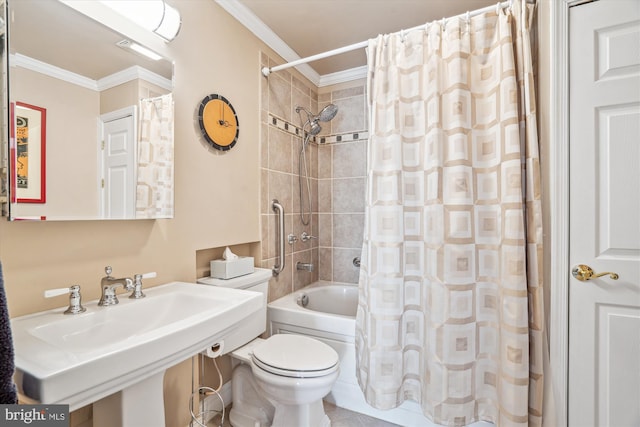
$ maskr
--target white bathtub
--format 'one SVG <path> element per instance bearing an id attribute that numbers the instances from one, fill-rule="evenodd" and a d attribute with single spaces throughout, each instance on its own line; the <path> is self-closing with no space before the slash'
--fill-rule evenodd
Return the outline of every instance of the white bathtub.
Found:
<path id="1" fill-rule="evenodd" d="M 337 340 L 337 341 L 354 344 L 355 326 L 355 312 L 357 305 L 358 285 L 327 282 L 320 281 L 312 284 L 300 290 L 270 303 L 267 308 L 270 333 L 298 333 Z M 310 301 L 306 308 L 299 304 L 304 296 L 308 297 Z M 339 298 L 339 302 L 331 305 L 331 298 Z"/>
<path id="2" fill-rule="evenodd" d="M 331 392 L 325 399 L 338 406 L 404 426 L 436 426 L 424 417 L 418 403 L 408 401 L 396 409 L 385 411 L 374 409 L 366 403 L 356 379 L 355 348 L 354 344 L 355 326 L 355 314 L 357 306 L 358 289 L 357 285 L 328 282 L 317 282 L 298 291 L 283 297 L 269 304 L 268 309 L 269 332 L 273 334 L 278 333 L 295 333 L 314 337 L 329 345 L 337 351 L 340 357 L 340 375 Z M 306 308 L 297 302 L 302 302 L 305 295 L 309 299 Z"/>
<path id="3" fill-rule="evenodd" d="M 296 293 L 296 303 L 306 309 L 317 312 L 335 315 L 346 316 L 355 319 L 358 301 L 358 289 L 356 285 L 332 283 L 328 282 L 319 282 Z"/>

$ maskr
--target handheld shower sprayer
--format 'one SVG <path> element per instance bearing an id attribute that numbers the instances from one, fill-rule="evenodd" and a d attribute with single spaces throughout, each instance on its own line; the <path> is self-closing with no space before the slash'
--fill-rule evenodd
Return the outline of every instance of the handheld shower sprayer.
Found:
<path id="1" fill-rule="evenodd" d="M 313 114 L 301 106 L 297 106 L 295 111 L 299 114 L 301 123 L 303 123 L 302 112 L 306 113 L 307 119 L 302 126 L 302 146 L 299 155 L 299 180 L 300 214 L 300 218 L 303 225 L 308 225 L 311 208 L 311 201 L 310 188 L 305 151 L 307 145 L 311 136 L 318 135 L 322 129 L 319 122 L 328 122 L 334 118 L 338 111 L 338 107 L 334 104 L 328 104 L 317 114 Z M 303 171 L 306 179 L 306 183 L 308 198 L 307 204 L 309 212 L 305 212 L 305 205 L 303 202 L 303 187 L 302 183 L 303 175 Z M 305 128 L 309 124 L 309 129 L 305 134 Z"/>
<path id="2" fill-rule="evenodd" d="M 338 111 L 338 107 L 334 104 L 329 104 L 322 109 L 319 113 L 314 115 L 303 107 L 299 106 L 296 107 L 296 113 L 301 114 L 299 113 L 304 112 L 307 116 L 307 120 L 303 126 L 303 132 L 305 126 L 309 123 L 309 134 L 314 136 L 320 133 L 322 129 L 318 122 L 328 122 L 333 119 L 336 115 Z"/>
<path id="3" fill-rule="evenodd" d="M 310 125 L 309 134 L 314 136 L 318 134 L 319 134 L 322 129 L 323 128 L 319 125 L 317 120 L 314 120 L 310 122 Z"/>

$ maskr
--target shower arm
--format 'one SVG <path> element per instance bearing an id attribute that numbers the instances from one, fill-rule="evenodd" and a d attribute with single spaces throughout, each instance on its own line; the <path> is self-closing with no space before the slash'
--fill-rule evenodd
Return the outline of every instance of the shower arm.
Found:
<path id="1" fill-rule="evenodd" d="M 296 109 L 296 113 L 300 114 L 301 111 L 305 113 L 307 117 L 307 121 L 303 124 L 302 129 L 304 133 L 304 127 L 308 124 L 310 124 L 318 118 L 309 111 L 303 107 L 297 105 Z"/>

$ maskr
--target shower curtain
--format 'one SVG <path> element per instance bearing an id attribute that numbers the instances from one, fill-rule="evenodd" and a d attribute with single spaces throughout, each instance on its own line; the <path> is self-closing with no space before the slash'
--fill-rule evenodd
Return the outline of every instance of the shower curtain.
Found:
<path id="1" fill-rule="evenodd" d="M 140 99 L 140 110 L 137 181 L 136 194 L 136 218 L 173 218 L 174 191 L 173 177 L 174 169 L 174 133 L 173 129 L 174 121 L 174 107 L 172 93 L 160 97 Z"/>
<path id="2" fill-rule="evenodd" d="M 538 146 L 530 29 L 535 8 L 515 0 L 510 7 L 467 18 L 428 23 L 423 30 L 380 36 L 369 43 L 368 93 L 370 129 L 364 241 L 360 276 L 356 334 L 358 380 L 368 403 L 379 409 L 392 409 L 407 400 L 419 401 L 424 414 L 438 424 L 457 426 L 483 420 L 503 426 L 540 425 L 542 416 L 543 356 L 547 344 L 543 338 L 542 225 Z"/>

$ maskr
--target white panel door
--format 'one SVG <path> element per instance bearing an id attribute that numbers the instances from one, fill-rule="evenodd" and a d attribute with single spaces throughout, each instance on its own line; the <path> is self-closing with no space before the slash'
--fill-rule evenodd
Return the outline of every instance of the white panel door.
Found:
<path id="1" fill-rule="evenodd" d="M 570 63 L 569 83 L 570 93 L 570 248 L 569 260 L 572 269 L 581 264 L 590 266 L 595 273 L 612 272 L 619 274 L 617 281 L 608 274 L 581 282 L 569 272 L 569 426 L 640 426 L 640 0 L 602 0 L 571 7 L 569 17 Z"/>
<path id="2" fill-rule="evenodd" d="M 103 127 L 103 192 L 103 217 L 111 219 L 135 218 L 135 200 L 136 174 L 135 161 L 136 156 L 135 147 L 134 119 L 132 115 L 104 122 Z"/>

